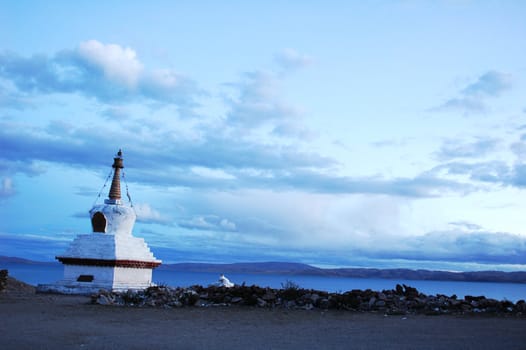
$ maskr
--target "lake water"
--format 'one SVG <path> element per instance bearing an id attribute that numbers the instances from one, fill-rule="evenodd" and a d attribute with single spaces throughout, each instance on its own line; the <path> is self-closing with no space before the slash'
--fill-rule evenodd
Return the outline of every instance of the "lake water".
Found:
<path id="1" fill-rule="evenodd" d="M 442 294 L 450 296 L 456 294 L 460 299 L 467 295 L 477 296 L 481 295 L 499 300 L 506 299 L 515 302 L 522 299 L 526 299 L 526 284 L 479 282 L 434 281 L 381 279 L 372 279 L 337 277 L 298 275 L 261 274 L 250 274 L 230 273 L 226 276 L 235 284 L 257 285 L 263 287 L 280 288 L 288 281 L 294 282 L 302 288 L 320 290 L 332 292 L 342 292 L 354 289 L 371 289 L 377 291 L 385 289 L 394 289 L 397 284 L 405 284 L 416 288 L 421 292 L 429 295 Z M 13 263 L 3 263 L 0 268 L 9 270 L 9 275 L 32 285 L 52 283 L 61 279 L 63 275 L 63 266 L 58 264 L 46 265 L 33 265 Z M 219 274 L 206 272 L 186 272 L 162 270 L 154 270 L 153 279 L 155 283 L 183 287 L 194 285 L 207 285 L 218 281 Z"/>

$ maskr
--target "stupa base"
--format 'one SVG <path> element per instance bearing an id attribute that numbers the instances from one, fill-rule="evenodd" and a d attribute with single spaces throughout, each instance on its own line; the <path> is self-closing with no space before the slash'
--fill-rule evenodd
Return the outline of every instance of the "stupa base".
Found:
<path id="1" fill-rule="evenodd" d="M 69 281 L 60 281 L 52 284 L 41 284 L 37 285 L 36 290 L 37 293 L 51 293 L 55 294 L 78 295 L 90 295 L 94 293 L 98 293 L 100 290 L 104 290 L 114 292 L 120 292 L 144 290 L 157 285 L 153 283 L 138 285 L 114 285 L 91 283 L 89 285 L 77 283 L 72 283 Z"/>

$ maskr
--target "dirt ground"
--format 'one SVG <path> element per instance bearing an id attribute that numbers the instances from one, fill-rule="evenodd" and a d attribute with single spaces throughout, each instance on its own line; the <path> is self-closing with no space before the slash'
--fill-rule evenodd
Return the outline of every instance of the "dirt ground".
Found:
<path id="1" fill-rule="evenodd" d="M 91 305 L 88 297 L 36 294 L 30 290 L 12 290 L 0 293 L 0 349 L 508 349 L 526 349 L 526 318 L 511 318 L 479 316 L 385 316 L 381 314 L 336 311 L 272 310 L 242 307 L 162 309 Z"/>

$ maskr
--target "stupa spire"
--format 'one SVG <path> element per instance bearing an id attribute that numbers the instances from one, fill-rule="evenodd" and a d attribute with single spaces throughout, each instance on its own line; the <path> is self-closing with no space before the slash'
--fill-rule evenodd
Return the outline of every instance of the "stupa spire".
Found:
<path id="1" fill-rule="evenodd" d="M 110 190 L 108 195 L 109 199 L 105 201 L 108 204 L 121 204 L 121 197 L 120 174 L 120 170 L 124 168 L 123 163 L 122 152 L 119 148 L 118 154 L 114 157 L 114 162 L 112 166 L 114 168 L 114 172 Z"/>

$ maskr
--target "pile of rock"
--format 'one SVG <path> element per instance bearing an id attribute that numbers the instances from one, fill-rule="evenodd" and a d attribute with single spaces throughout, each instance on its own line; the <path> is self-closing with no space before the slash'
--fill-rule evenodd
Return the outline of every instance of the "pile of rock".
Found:
<path id="1" fill-rule="evenodd" d="M 8 270 L 4 269 L 0 270 L 0 292 L 5 290 L 7 287 L 8 274 Z"/>
<path id="2" fill-rule="evenodd" d="M 189 306 L 208 307 L 215 306 L 245 305 L 263 308 L 312 309 L 336 309 L 363 312 L 381 312 L 387 314 L 453 314 L 482 313 L 516 315 L 526 315 L 526 303 L 523 299 L 515 303 L 505 300 L 500 301 L 482 296 L 467 296 L 461 300 L 457 296 L 433 295 L 426 295 L 409 286 L 397 284 L 394 290 L 384 290 L 380 292 L 369 290 L 353 290 L 342 293 L 330 293 L 322 291 L 301 289 L 296 286 L 291 286 L 280 289 L 263 288 L 256 286 L 246 286 L 242 285 L 229 288 L 214 286 L 205 287 L 197 286 L 186 288 L 152 287 L 144 291 L 130 291 L 121 293 L 102 291 L 92 296 L 92 303 L 104 305 L 137 306 L 175 308 Z"/>

